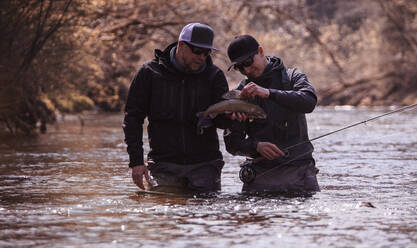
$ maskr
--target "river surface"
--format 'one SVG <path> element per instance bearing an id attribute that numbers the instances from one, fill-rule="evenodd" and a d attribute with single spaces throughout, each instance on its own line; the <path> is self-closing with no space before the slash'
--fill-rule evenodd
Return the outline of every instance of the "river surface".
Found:
<path id="1" fill-rule="evenodd" d="M 231 156 L 222 148 L 226 162 L 222 177 L 222 191 L 215 197 L 170 196 L 138 194 L 138 189 L 131 181 L 121 126 L 122 115 L 83 115 L 84 127 L 76 116 L 68 116 L 56 126 L 50 126 L 47 133 L 36 138 L 2 139 L 0 143 L 0 247 L 408 247 L 417 247 L 417 110 L 411 110 L 382 118 L 314 141 L 315 150 L 314 154 L 320 172 L 317 176 L 322 190 L 313 196 L 290 198 L 273 196 L 265 197 L 240 195 L 241 183 L 238 177 L 239 165 L 245 158 Z M 391 110 L 390 108 L 370 109 L 359 109 L 348 107 L 317 108 L 314 113 L 308 115 L 310 139 L 318 136 Z"/>

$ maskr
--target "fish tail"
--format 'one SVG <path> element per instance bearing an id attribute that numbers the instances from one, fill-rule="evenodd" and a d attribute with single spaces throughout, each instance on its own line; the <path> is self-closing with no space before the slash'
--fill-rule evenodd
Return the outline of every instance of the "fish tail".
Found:
<path id="1" fill-rule="evenodd" d="M 204 131 L 204 127 L 205 128 L 209 127 L 213 125 L 213 123 L 212 119 L 208 118 L 207 119 L 204 115 L 204 112 L 199 112 L 196 114 L 198 118 L 197 127 L 197 133 L 198 135 L 202 135 Z"/>
<path id="2" fill-rule="evenodd" d="M 197 113 L 196 114 L 196 115 L 199 119 L 199 121 L 201 117 L 202 119 L 204 116 L 204 112 L 199 112 Z"/>

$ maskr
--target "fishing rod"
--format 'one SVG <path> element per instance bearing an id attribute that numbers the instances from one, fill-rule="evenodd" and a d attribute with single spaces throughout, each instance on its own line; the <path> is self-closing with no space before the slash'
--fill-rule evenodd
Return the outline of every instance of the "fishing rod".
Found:
<path id="1" fill-rule="evenodd" d="M 357 122 L 342 128 L 333 131 L 302 142 L 296 144 L 283 149 L 284 154 L 284 158 L 289 158 L 289 149 L 296 147 L 300 145 L 305 144 L 318 139 L 325 137 L 344 130 L 372 121 L 376 119 L 396 113 L 401 112 L 412 109 L 417 107 L 417 103 L 410 105 L 388 112 L 368 119 L 363 121 Z M 239 173 L 240 180 L 246 183 L 253 181 L 256 177 L 260 177 L 269 172 L 277 168 L 277 166 L 264 172 L 257 176 L 255 171 L 248 164 L 260 162 L 266 158 L 261 156 L 248 161 L 249 163 L 243 165 Z M 313 151 L 308 151 L 300 155 L 285 162 L 280 165 L 285 165 Z"/>
<path id="2" fill-rule="evenodd" d="M 362 124 L 366 124 L 366 123 L 382 117 L 396 113 L 401 112 L 417 107 L 417 103 L 410 105 L 391 111 L 377 116 L 376 116 L 366 120 L 355 123 L 339 129 L 333 131 L 316 137 L 303 142 L 301 142 L 291 146 L 284 148 L 287 150 L 306 143 L 322 138 L 341 131 L 357 126 Z"/>

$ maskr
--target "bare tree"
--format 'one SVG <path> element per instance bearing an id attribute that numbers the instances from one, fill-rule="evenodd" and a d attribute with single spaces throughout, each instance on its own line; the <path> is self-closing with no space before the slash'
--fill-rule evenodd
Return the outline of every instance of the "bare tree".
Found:
<path id="1" fill-rule="evenodd" d="M 0 10 L 1 12 L 0 35 L 2 37 L 0 45 L 0 50 L 2 54 L 0 61 L 1 99 L 1 117 L 0 121 L 4 123 L 11 133 L 22 131 L 29 133 L 35 128 L 37 123 L 41 122 L 43 128 L 45 123 L 54 121 L 54 114 L 41 99 L 43 94 L 42 83 L 47 77 L 42 74 L 44 61 L 49 59 L 48 54 L 42 53 L 46 45 L 53 46 L 58 44 L 50 42 L 60 27 L 64 24 L 66 14 L 71 3 L 71 0 L 62 1 L 58 3 L 52 0 L 48 1 L 33 1 L 2 1 Z"/>

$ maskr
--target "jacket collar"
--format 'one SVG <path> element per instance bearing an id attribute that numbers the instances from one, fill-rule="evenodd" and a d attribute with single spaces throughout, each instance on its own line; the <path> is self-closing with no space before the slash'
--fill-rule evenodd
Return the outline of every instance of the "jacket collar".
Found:
<path id="1" fill-rule="evenodd" d="M 281 71 L 286 68 L 285 67 L 281 59 L 277 57 L 269 56 L 266 57 L 269 62 L 264 71 L 259 77 L 255 78 L 249 78 L 248 77 L 247 82 L 254 82 L 259 85 L 264 87 L 268 87 L 271 81 L 272 80 L 270 80 L 277 71 Z"/>

